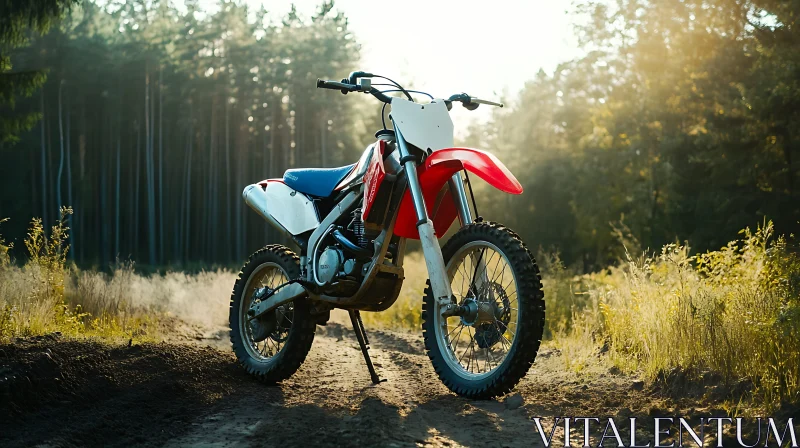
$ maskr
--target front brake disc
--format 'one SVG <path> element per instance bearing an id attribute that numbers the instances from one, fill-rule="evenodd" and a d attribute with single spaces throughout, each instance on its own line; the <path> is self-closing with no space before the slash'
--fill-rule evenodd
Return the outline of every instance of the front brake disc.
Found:
<path id="1" fill-rule="evenodd" d="M 498 343 L 507 329 L 509 324 L 511 315 L 510 310 L 510 302 L 507 294 L 500 283 L 492 282 L 487 289 L 486 296 L 482 302 L 488 302 L 494 310 L 495 317 L 494 322 L 480 324 L 475 326 L 475 340 L 480 348 L 484 349 L 489 348 Z"/>

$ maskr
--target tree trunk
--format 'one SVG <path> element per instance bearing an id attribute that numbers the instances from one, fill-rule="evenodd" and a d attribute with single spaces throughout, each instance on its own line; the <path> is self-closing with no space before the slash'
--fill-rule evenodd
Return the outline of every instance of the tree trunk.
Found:
<path id="1" fill-rule="evenodd" d="M 86 100 L 81 103 L 79 143 L 78 143 L 79 181 L 80 185 L 84 185 L 86 181 L 85 176 L 85 159 L 87 136 Z M 85 233 L 87 218 L 86 207 L 83 207 L 82 198 L 78 195 L 76 203 L 76 214 L 75 237 L 74 242 L 82 242 L 82 237 Z M 78 250 L 77 256 L 81 260 L 87 260 L 86 249 L 87 244 L 75 244 L 72 246 Z"/>
<path id="2" fill-rule="evenodd" d="M 61 191 L 61 182 L 64 164 L 64 135 L 62 115 L 62 88 L 64 83 L 63 79 L 59 81 L 58 94 L 58 119 L 59 129 L 60 151 L 59 164 L 56 182 L 56 199 L 57 205 L 56 209 L 60 216 L 60 212 L 62 204 Z"/>
<path id="3" fill-rule="evenodd" d="M 164 222 L 165 220 L 163 208 L 163 200 L 165 192 L 163 181 L 163 91 L 162 87 L 163 79 L 163 71 L 161 66 L 159 64 L 159 80 L 158 84 L 159 94 L 159 165 L 158 169 L 159 181 L 158 183 L 159 187 L 158 202 L 159 210 L 158 214 L 159 220 L 159 259 L 163 264 L 164 260 Z"/>
<path id="4" fill-rule="evenodd" d="M 121 139 L 119 135 L 119 128 L 117 134 L 116 161 L 116 170 L 115 203 L 115 237 L 114 252 L 115 256 L 119 256 L 120 252 L 120 235 L 121 231 L 120 226 L 120 205 L 121 165 Z"/>
<path id="5" fill-rule="evenodd" d="M 269 177 L 277 176 L 275 163 L 277 159 L 275 154 L 276 148 L 276 143 L 278 128 L 278 114 L 280 111 L 280 101 L 277 99 L 271 102 L 278 105 L 272 113 L 272 121 L 270 129 L 269 163 L 268 171 L 265 173 L 269 179 Z M 270 225 L 264 226 L 265 232 L 265 241 L 269 242 L 271 234 L 274 232 Z"/>
<path id="6" fill-rule="evenodd" d="M 100 239 L 100 254 L 103 267 L 107 266 L 109 261 L 108 253 L 109 247 L 108 225 L 106 215 L 108 209 L 107 202 L 107 153 L 111 146 L 111 138 L 110 119 L 107 118 L 105 122 L 110 123 L 106 127 L 108 136 L 108 140 L 103 142 L 101 130 L 100 153 L 100 162 L 99 166 L 100 170 L 99 207 L 97 211 Z"/>
<path id="7" fill-rule="evenodd" d="M 191 186 L 192 168 L 193 144 L 194 136 L 193 125 L 191 122 L 191 117 L 192 113 L 190 108 L 190 132 L 188 145 L 189 145 L 188 151 L 186 183 L 184 192 L 185 194 L 185 201 L 183 207 L 185 210 L 186 215 L 185 234 L 185 254 L 184 258 L 188 261 L 191 254 L 190 252 L 191 236 L 191 224 L 192 220 L 191 215 L 191 194 L 192 190 Z"/>
<path id="8" fill-rule="evenodd" d="M 185 153 L 185 159 L 182 194 L 180 204 L 180 232 L 178 235 L 180 239 L 182 248 L 177 254 L 184 262 L 188 261 L 190 241 L 189 234 L 190 229 L 191 193 L 191 167 L 193 147 L 193 139 L 194 137 L 192 116 L 194 111 L 191 102 L 189 105 L 189 127 L 187 133 L 187 150 Z"/>
<path id="9" fill-rule="evenodd" d="M 139 248 L 139 235 L 140 213 L 139 202 L 140 204 L 140 181 L 141 175 L 140 171 L 141 167 L 141 128 L 137 126 L 136 172 L 134 208 L 135 209 L 134 218 L 134 229 L 133 233 L 134 237 L 134 249 L 135 257 L 138 258 Z"/>
<path id="10" fill-rule="evenodd" d="M 207 208 L 206 206 L 207 215 L 206 219 L 207 225 L 206 256 L 213 261 L 214 253 L 214 240 L 216 236 L 214 230 L 214 219 L 215 217 L 213 208 L 214 204 L 214 162 L 215 132 L 215 107 L 216 103 L 214 97 L 212 97 L 211 106 L 210 137 L 209 143 L 208 170 L 208 187 Z"/>
<path id="11" fill-rule="evenodd" d="M 149 74 L 146 69 L 145 78 L 145 128 L 146 150 L 147 189 L 148 221 L 148 233 L 149 263 L 152 267 L 156 265 L 156 237 L 155 212 L 154 169 L 153 156 L 152 107 L 150 96 L 150 89 Z"/>
<path id="12" fill-rule="evenodd" d="M 42 113 L 41 124 L 41 157 L 42 207 L 42 221 L 45 228 L 48 228 L 48 218 L 47 189 L 47 185 L 46 181 L 47 177 L 47 158 L 46 141 L 45 118 L 45 110 L 44 103 L 45 89 L 42 88 L 40 99 L 41 115 Z"/>
<path id="13" fill-rule="evenodd" d="M 227 262 L 231 261 L 233 257 L 232 252 L 233 248 L 232 235 L 233 237 L 232 220 L 232 207 L 231 184 L 230 151 L 230 134 L 229 130 L 230 114 L 229 108 L 230 100 L 226 96 L 225 107 L 225 146 L 226 168 L 226 184 L 224 196 L 226 204 L 226 232 L 227 249 L 225 255 Z"/>
<path id="14" fill-rule="evenodd" d="M 234 225 L 235 229 L 235 236 L 233 245 L 235 250 L 233 254 L 234 259 L 238 260 L 242 258 L 243 235 L 242 222 L 241 203 L 242 203 L 240 195 L 232 195 L 229 193 L 229 201 L 235 201 L 235 221 Z M 242 161 L 248 152 L 245 145 L 245 151 L 241 150 L 243 141 L 247 141 L 247 138 L 242 136 L 242 132 L 239 132 L 237 141 L 238 143 L 237 147 L 238 149 L 235 154 L 235 177 L 238 180 L 243 178 L 243 166 Z"/>
<path id="15" fill-rule="evenodd" d="M 323 113 L 322 121 L 321 134 L 321 144 L 322 164 L 323 168 L 328 166 L 327 151 L 326 143 L 327 131 L 328 124 L 326 118 Z"/>
<path id="16" fill-rule="evenodd" d="M 68 98 L 67 103 L 66 112 L 66 159 L 67 181 L 67 198 L 69 206 L 77 208 L 73 202 L 71 166 L 70 123 L 70 103 Z M 75 224 L 75 213 L 69 217 L 71 231 L 70 232 L 69 238 L 71 249 L 68 253 L 69 259 L 75 261 L 75 229 L 73 228 Z"/>

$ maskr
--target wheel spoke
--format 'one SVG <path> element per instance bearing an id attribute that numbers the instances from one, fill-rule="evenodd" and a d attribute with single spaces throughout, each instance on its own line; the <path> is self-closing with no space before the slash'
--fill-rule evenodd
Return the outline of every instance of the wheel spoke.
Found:
<path id="1" fill-rule="evenodd" d="M 480 377 L 497 369 L 509 354 L 512 341 L 516 336 L 518 313 L 517 285 L 515 276 L 507 257 L 499 248 L 485 241 L 477 241 L 464 247 L 452 257 L 447 267 L 453 293 L 461 306 L 473 301 L 471 307 L 478 306 L 479 311 L 477 315 L 473 312 L 458 318 L 459 322 L 448 323 L 448 318 L 443 316 L 436 333 L 445 351 L 445 360 L 468 377 L 474 376 Z M 466 327 L 467 336 L 462 337 Z M 467 337 L 466 344 L 461 341 Z"/>
<path id="2" fill-rule="evenodd" d="M 294 324 L 294 311 L 292 303 L 285 305 L 285 311 L 273 312 L 270 319 L 275 319 L 276 327 L 264 340 L 257 342 L 253 340 L 253 330 L 246 315 L 247 310 L 252 306 L 254 293 L 259 287 L 272 289 L 286 282 L 288 275 L 277 265 L 269 263 L 254 273 L 250 285 L 245 292 L 246 303 L 244 300 L 241 308 L 242 320 L 246 326 L 242 334 L 248 341 L 248 345 L 252 356 L 263 361 L 270 359 L 279 353 L 285 344 L 290 329 Z M 288 323 L 288 327 L 283 327 L 283 323 Z"/>
<path id="3" fill-rule="evenodd" d="M 463 323 L 459 322 L 459 325 L 452 330 L 453 331 L 448 332 L 447 337 L 449 338 L 454 332 L 460 328 L 463 328 Z"/>
<path id="4" fill-rule="evenodd" d="M 456 339 L 456 348 L 452 349 L 452 353 L 455 355 L 457 352 L 458 347 L 460 343 L 460 338 L 463 331 L 463 329 L 467 326 L 461 325 L 461 328 L 456 336 L 455 341 Z M 452 348 L 452 344 L 448 345 Z"/>

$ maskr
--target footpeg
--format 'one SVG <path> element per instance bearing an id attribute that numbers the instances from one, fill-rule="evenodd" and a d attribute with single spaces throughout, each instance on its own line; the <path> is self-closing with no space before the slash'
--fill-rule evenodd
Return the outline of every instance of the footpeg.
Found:
<path id="1" fill-rule="evenodd" d="M 352 325 L 370 374 L 373 384 L 378 384 L 387 380 L 385 379 L 381 379 L 377 374 L 374 367 L 368 352 L 369 348 L 365 329 L 358 310 L 350 310 L 349 313 Z"/>

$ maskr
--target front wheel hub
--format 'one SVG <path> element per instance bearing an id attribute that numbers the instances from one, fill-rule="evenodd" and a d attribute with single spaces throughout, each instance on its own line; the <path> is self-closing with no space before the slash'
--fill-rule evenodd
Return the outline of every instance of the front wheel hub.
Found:
<path id="1" fill-rule="evenodd" d="M 465 325 L 470 326 L 474 325 L 478 318 L 479 312 L 479 307 L 477 302 L 472 298 L 467 298 L 461 306 L 459 311 L 464 312 L 461 315 L 461 322 Z"/>
<path id="2" fill-rule="evenodd" d="M 478 312 L 477 321 L 474 326 L 475 330 L 475 341 L 480 349 L 492 347 L 499 342 L 508 328 L 510 320 L 510 302 L 507 294 L 500 284 L 495 282 L 491 282 L 485 292 L 485 301 L 478 302 Z"/>

